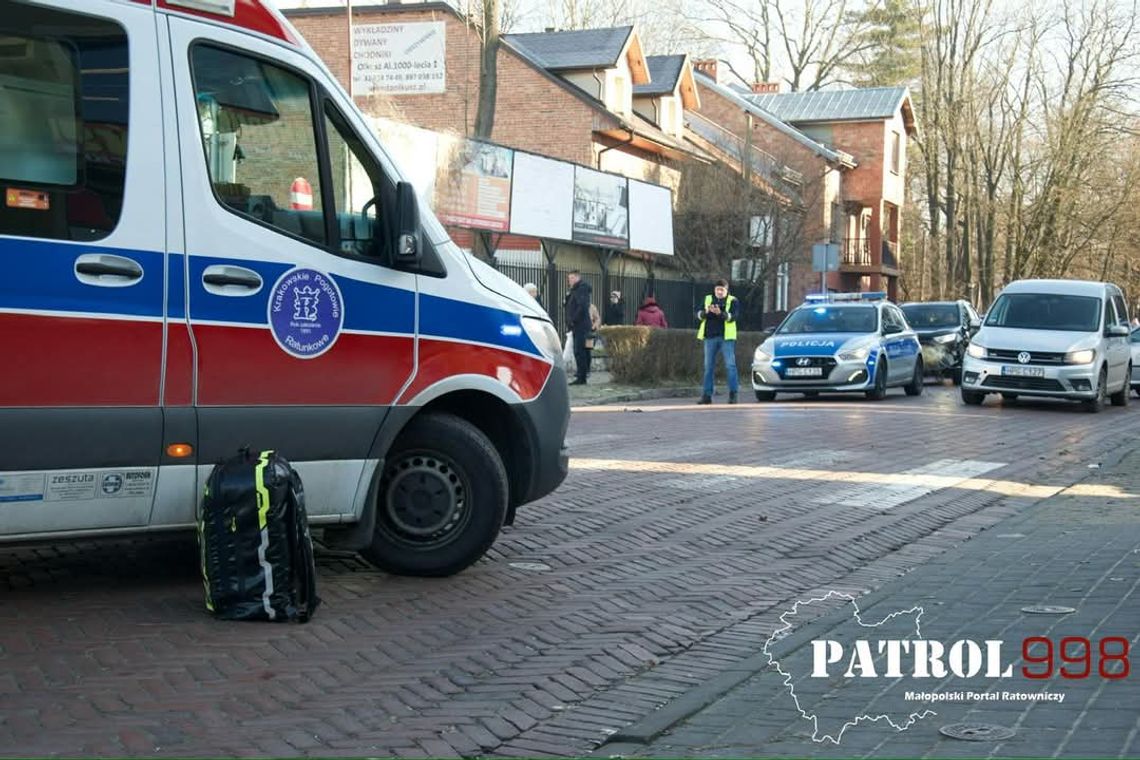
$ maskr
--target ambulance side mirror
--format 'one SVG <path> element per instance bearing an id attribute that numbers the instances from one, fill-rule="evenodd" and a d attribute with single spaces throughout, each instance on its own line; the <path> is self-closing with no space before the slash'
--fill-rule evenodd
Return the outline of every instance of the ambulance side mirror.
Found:
<path id="1" fill-rule="evenodd" d="M 416 194 L 414 188 L 410 182 L 402 181 L 397 183 L 396 194 L 396 237 L 394 249 L 396 262 L 413 263 L 419 261 L 421 254 L 421 231 Z"/>

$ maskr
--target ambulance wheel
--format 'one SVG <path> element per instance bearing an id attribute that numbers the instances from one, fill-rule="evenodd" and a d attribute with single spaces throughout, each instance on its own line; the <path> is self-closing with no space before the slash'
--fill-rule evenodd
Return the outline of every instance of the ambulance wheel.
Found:
<path id="1" fill-rule="evenodd" d="M 887 394 L 887 385 L 888 367 L 886 359 L 880 358 L 875 368 L 875 379 L 873 388 L 865 392 L 866 399 L 877 401 L 884 399 Z"/>
<path id="2" fill-rule="evenodd" d="M 771 391 L 760 391 L 755 391 L 756 400 L 759 402 L 769 402 L 775 400 L 776 396 L 776 393 Z"/>
<path id="3" fill-rule="evenodd" d="M 496 539 L 507 513 L 508 478 L 500 456 L 486 436 L 472 424 L 451 414 L 430 414 L 414 419 L 400 435 L 387 456 L 376 492 L 376 523 L 371 544 L 361 554 L 379 568 L 394 574 L 439 577 L 456 574 L 482 557 Z"/>

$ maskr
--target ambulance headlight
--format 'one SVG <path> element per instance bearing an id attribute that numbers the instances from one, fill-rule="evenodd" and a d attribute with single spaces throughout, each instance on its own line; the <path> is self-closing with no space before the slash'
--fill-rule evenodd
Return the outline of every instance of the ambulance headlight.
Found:
<path id="1" fill-rule="evenodd" d="M 542 353 L 544 357 L 551 361 L 557 366 L 563 366 L 562 346 L 556 330 L 550 321 L 538 318 L 524 316 L 521 320 L 522 326 L 530 339 Z"/>
<path id="2" fill-rule="evenodd" d="M 845 351 L 838 352 L 838 359 L 845 362 L 862 361 L 868 357 L 870 349 L 866 346 L 861 347 Z"/>

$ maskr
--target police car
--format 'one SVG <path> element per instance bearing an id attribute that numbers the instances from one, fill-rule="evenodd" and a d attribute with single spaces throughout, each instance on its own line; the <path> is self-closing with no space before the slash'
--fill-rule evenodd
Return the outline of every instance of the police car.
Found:
<path id="1" fill-rule="evenodd" d="M 890 387 L 902 386 L 907 395 L 916 396 L 923 391 L 923 366 L 919 341 L 899 308 L 886 300 L 885 293 L 810 295 L 807 301 L 788 315 L 772 336 L 757 349 L 753 357 L 752 379 L 757 401 L 772 401 L 778 392 L 794 392 L 814 396 L 821 392 L 864 392 L 868 399 L 881 400 Z"/>

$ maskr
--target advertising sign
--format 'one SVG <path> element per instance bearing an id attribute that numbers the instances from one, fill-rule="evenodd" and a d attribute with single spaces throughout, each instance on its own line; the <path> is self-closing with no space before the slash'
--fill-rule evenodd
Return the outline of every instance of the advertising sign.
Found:
<path id="1" fill-rule="evenodd" d="M 513 150 L 493 144 L 455 138 L 442 138 L 440 145 L 436 186 L 436 214 L 443 223 L 472 228 L 504 232 L 509 230 Z"/>
<path id="2" fill-rule="evenodd" d="M 575 171 L 573 214 L 573 241 L 616 248 L 627 248 L 629 241 L 629 192 L 626 178 L 576 166 Z"/>
<path id="3" fill-rule="evenodd" d="M 570 241 L 572 234 L 572 211 L 574 203 L 574 165 L 517 151 L 514 157 L 513 186 L 511 202 L 510 231 L 516 234 Z"/>
<path id="4" fill-rule="evenodd" d="M 674 254 L 674 247 L 672 217 L 672 195 L 669 188 L 629 179 L 630 219 L 630 249 L 668 255 Z"/>
<path id="5" fill-rule="evenodd" d="M 386 94 L 436 94 L 445 92 L 445 24 L 441 22 L 421 22 L 417 23 L 361 24 L 353 27 L 353 87 L 355 95 Z"/>

